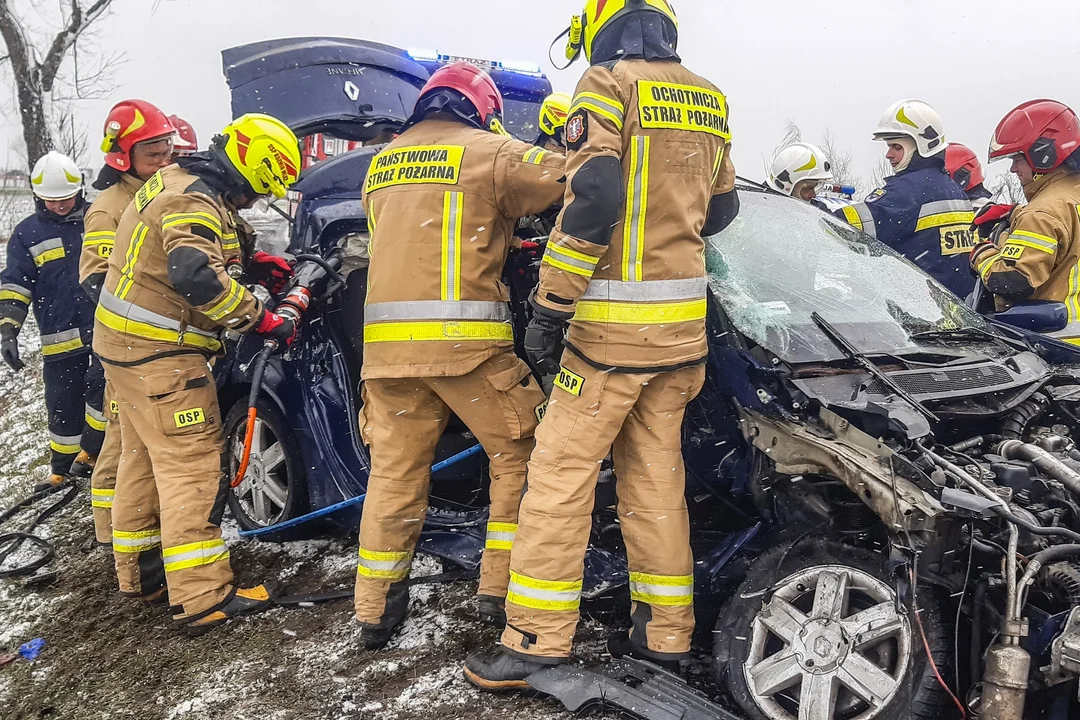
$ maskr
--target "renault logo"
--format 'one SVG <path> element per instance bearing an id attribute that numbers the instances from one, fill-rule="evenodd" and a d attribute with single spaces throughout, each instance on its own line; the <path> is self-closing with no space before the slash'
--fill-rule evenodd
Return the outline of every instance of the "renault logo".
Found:
<path id="1" fill-rule="evenodd" d="M 354 102 L 358 100 L 360 93 L 359 88 L 351 81 L 346 81 L 344 88 L 345 94 Z"/>

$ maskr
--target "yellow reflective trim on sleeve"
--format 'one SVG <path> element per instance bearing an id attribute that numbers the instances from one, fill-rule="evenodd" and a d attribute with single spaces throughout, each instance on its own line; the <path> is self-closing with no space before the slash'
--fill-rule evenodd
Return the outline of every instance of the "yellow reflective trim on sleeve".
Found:
<path id="1" fill-rule="evenodd" d="M 106 427 L 106 422 L 93 417 L 88 413 L 84 413 L 84 421 L 86 425 L 97 431 L 104 431 Z"/>
<path id="2" fill-rule="evenodd" d="M 916 232 L 948 225 L 963 225 L 968 226 L 974 221 L 974 212 L 946 212 L 927 216 L 919 219 L 916 228 Z"/>
<path id="3" fill-rule="evenodd" d="M 583 300 L 578 303 L 573 320 L 581 322 L 598 322 L 618 324 L 631 324 L 648 325 L 695 321 L 705 319 L 707 312 L 707 300 L 703 298 L 689 301 L 664 303 L 638 303 Z"/>
<path id="4" fill-rule="evenodd" d="M 588 278 L 592 278 L 593 270 L 587 270 L 558 260 L 546 253 L 541 261 L 561 270 Z"/>
<path id="5" fill-rule="evenodd" d="M 240 244 L 237 233 L 222 233 L 221 240 L 221 246 L 223 250 L 236 250 L 240 249 Z"/>
<path id="6" fill-rule="evenodd" d="M 588 91 L 578 92 L 569 114 L 572 115 L 582 109 L 588 110 L 609 119 L 620 132 L 624 127 L 625 107 L 619 100 Z"/>
<path id="7" fill-rule="evenodd" d="M 63 247 L 58 247 L 45 251 L 38 255 L 34 256 L 33 260 L 39 268 L 48 262 L 64 258 L 65 256 L 65 251 Z"/>
<path id="8" fill-rule="evenodd" d="M 977 274 L 983 282 L 986 282 L 989 276 L 991 267 L 1000 259 L 1000 251 L 992 254 L 984 260 L 979 262 L 977 268 Z"/>
<path id="9" fill-rule="evenodd" d="M 190 224 L 194 224 L 203 226 L 211 230 L 219 237 L 222 235 L 222 228 L 220 219 L 212 214 L 204 212 L 193 212 L 191 213 L 176 213 L 167 215 L 162 218 L 162 230 L 164 230 L 181 225 Z"/>
<path id="10" fill-rule="evenodd" d="M 1048 254 L 1054 254 L 1058 247 L 1058 241 L 1054 238 L 1026 231 L 1019 230 L 1011 232 L 1006 241 L 1007 244 L 1014 244 L 1032 248 Z"/>
<path id="11" fill-rule="evenodd" d="M 29 305 L 31 302 L 31 298 L 19 292 L 10 290 L 2 290 L 0 293 L 0 301 L 9 300 L 17 301 Z"/>
<path id="12" fill-rule="evenodd" d="M 725 155 L 726 147 L 725 145 L 721 144 L 717 151 L 713 169 L 712 182 L 713 186 L 717 183 L 722 167 L 723 159 Z"/>
<path id="13" fill-rule="evenodd" d="M 546 151 L 536 146 L 525 153 L 522 159 L 524 163 L 528 164 L 541 165 L 543 158 L 546 154 Z"/>
<path id="14" fill-rule="evenodd" d="M 245 292 L 244 288 L 233 279 L 229 279 L 230 284 L 228 293 L 224 298 L 211 308 L 204 313 L 208 317 L 213 320 L 219 321 L 235 310 L 243 300 Z"/>
<path id="15" fill-rule="evenodd" d="M 84 238 L 84 244 L 89 243 L 94 243 L 104 241 L 111 241 L 115 239 L 115 231 L 94 231 L 92 232 L 85 233 Z"/>
<path id="16" fill-rule="evenodd" d="M 859 230 L 863 230 L 863 225 L 862 220 L 856 208 L 849 205 L 842 208 L 845 218 L 850 225 Z"/>
<path id="17" fill-rule="evenodd" d="M 449 322 L 426 322 L 378 323 L 364 326 L 364 343 L 419 341 L 513 341 L 513 329 L 511 323 L 476 321 L 451 321 Z"/>

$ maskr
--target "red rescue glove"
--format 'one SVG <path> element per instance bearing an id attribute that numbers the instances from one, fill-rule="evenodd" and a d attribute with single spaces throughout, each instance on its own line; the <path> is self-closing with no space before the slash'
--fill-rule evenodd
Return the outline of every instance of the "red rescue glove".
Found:
<path id="1" fill-rule="evenodd" d="M 986 206 L 976 214 L 974 221 L 975 226 L 991 224 L 1009 217 L 1016 206 L 1015 204 L 994 204 Z"/>
<path id="2" fill-rule="evenodd" d="M 264 286 L 271 294 L 277 294 L 281 292 L 292 275 L 293 269 L 289 262 L 284 258 L 271 255 L 262 251 L 256 251 L 246 267 L 245 273 L 250 280 Z"/>
<path id="3" fill-rule="evenodd" d="M 252 331 L 265 339 L 276 341 L 279 352 L 289 348 L 297 336 L 297 326 L 291 318 L 264 309 L 259 321 Z"/>

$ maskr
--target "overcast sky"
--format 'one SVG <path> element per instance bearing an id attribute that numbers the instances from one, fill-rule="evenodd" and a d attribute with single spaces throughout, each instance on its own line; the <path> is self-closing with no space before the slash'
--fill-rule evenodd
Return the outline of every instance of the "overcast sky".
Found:
<path id="1" fill-rule="evenodd" d="M 763 156 L 770 158 L 789 117 L 815 142 L 827 128 L 854 154 L 857 172 L 867 178 L 884 147 L 869 136 L 885 108 L 898 99 L 915 96 L 934 105 L 944 118 L 948 139 L 970 145 L 983 159 L 994 127 L 1005 112 L 1022 101 L 1043 96 L 1080 105 L 1080 41 L 1080 2 L 1072 0 L 938 0 L 676 0 L 681 22 L 680 52 L 686 66 L 717 84 L 729 96 L 735 161 L 741 174 L 757 180 L 763 176 Z M 563 73 L 554 70 L 547 59 L 548 46 L 584 0 L 389 0 L 300 0 L 162 0 L 153 11 L 151 0 L 115 0 L 112 14 L 99 23 L 93 43 L 125 54 L 127 61 L 114 72 L 115 95 L 78 105 L 78 120 L 89 129 L 94 166 L 99 164 L 100 129 L 109 106 L 125 97 L 142 97 L 193 122 L 202 145 L 229 120 L 229 94 L 221 70 L 220 49 L 263 39 L 303 35 L 345 36 L 486 58 L 532 60 L 543 65 L 557 89 L 571 91 L 584 66 L 582 60 Z M 12 149 L 21 143 L 11 88 L 4 93 L 0 134 L 0 162 L 17 165 Z M 40 17 L 28 16 L 26 22 L 41 28 Z M 55 2 L 20 0 L 55 8 Z M 990 172 L 1006 170 L 998 163 Z"/>

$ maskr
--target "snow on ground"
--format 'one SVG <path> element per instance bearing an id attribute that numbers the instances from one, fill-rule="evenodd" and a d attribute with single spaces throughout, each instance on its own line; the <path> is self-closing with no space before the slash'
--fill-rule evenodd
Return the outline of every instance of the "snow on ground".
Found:
<path id="1" fill-rule="evenodd" d="M 414 586 L 411 598 L 411 614 L 398 637 L 384 650 L 373 654 L 359 649 L 359 629 L 348 602 L 296 609 L 277 608 L 259 616 L 242 619 L 199 638 L 190 638 L 172 629 L 165 604 L 149 606 L 117 595 L 110 550 L 92 544 L 93 529 L 87 490 L 40 530 L 56 545 L 57 557 L 49 567 L 59 573 L 54 585 L 28 589 L 20 579 L 0 580 L 0 656 L 36 637 L 44 637 L 47 647 L 33 664 L 21 660 L 0 670 L 0 718 L 26 720 L 49 717 L 83 720 L 405 720 L 434 717 L 475 720 L 558 719 L 571 717 L 551 701 L 481 694 L 464 681 L 460 668 L 466 653 L 494 645 L 499 631 L 481 624 L 475 615 L 475 583 Z M 0 508 L 8 507 L 48 475 L 47 436 L 37 329 L 30 323 L 20 337 L 26 368 L 18 375 L 0 365 Z M 355 536 L 303 540 L 280 544 L 239 540 L 235 523 L 227 518 L 224 529 L 239 582 L 248 586 L 265 580 L 282 593 L 312 592 L 351 587 L 355 574 Z M 589 623 L 582 646 L 595 660 L 604 632 Z M 439 561 L 420 555 L 413 566 L 417 577 L 441 572 Z M 22 513 L 0 528 L 4 532 L 22 527 L 30 513 Z"/>

